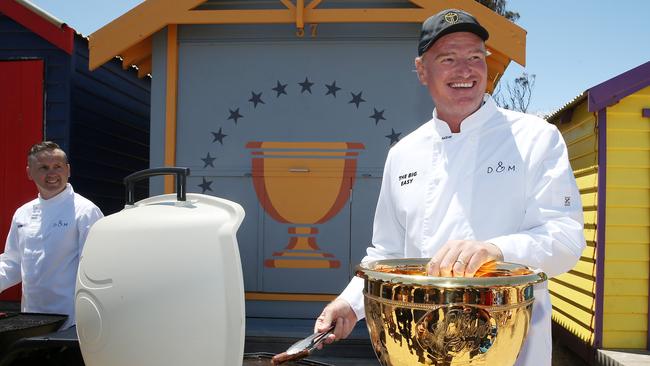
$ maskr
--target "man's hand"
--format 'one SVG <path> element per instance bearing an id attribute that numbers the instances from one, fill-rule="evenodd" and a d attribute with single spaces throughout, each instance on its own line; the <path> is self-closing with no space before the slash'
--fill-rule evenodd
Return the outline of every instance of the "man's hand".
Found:
<path id="1" fill-rule="evenodd" d="M 336 299 L 326 306 L 319 317 L 317 319 L 314 328 L 314 332 L 322 332 L 327 330 L 334 321 L 336 323 L 334 332 L 327 337 L 323 343 L 330 344 L 336 340 L 337 340 L 346 338 L 352 331 L 357 321 L 354 311 L 346 301 L 341 299 Z M 317 347 L 322 349 L 322 344 Z"/>
<path id="2" fill-rule="evenodd" d="M 503 261 L 503 255 L 500 249 L 495 245 L 487 242 L 464 240 L 453 240 L 446 243 L 432 258 L 427 265 L 427 274 L 432 276 L 455 277 L 473 277 L 480 266 L 487 262 L 495 260 L 498 261 Z"/>

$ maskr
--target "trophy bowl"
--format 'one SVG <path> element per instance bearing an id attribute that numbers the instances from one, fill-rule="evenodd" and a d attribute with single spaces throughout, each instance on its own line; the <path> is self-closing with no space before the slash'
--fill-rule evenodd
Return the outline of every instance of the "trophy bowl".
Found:
<path id="1" fill-rule="evenodd" d="M 373 348 L 380 363 L 385 366 L 437 365 L 441 366 L 468 365 L 513 366 L 529 329 L 534 299 L 533 285 L 548 279 L 543 272 L 518 264 L 503 262 L 491 262 L 480 268 L 475 277 L 435 277 L 426 275 L 427 258 L 382 259 L 358 265 L 356 275 L 364 279 L 364 299 L 366 320 Z"/>

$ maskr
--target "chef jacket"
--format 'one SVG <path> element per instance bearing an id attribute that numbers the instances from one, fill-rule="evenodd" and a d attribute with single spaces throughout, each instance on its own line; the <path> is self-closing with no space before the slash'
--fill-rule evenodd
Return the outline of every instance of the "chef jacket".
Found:
<path id="1" fill-rule="evenodd" d="M 67 314 L 68 318 L 62 329 L 75 324 L 74 309 L 74 300 L 77 270 L 83 246 L 91 225 L 103 216 L 99 208 L 87 199 L 74 192 L 71 185 L 67 184 L 65 190 L 53 197 L 46 200 L 39 197 L 21 206 L 14 214 L 5 246 L 5 251 L 0 257 L 0 292 L 22 281 L 22 292 L 21 311 L 26 312 Z"/>
<path id="2" fill-rule="evenodd" d="M 493 243 L 502 250 L 504 260 L 539 268 L 551 277 L 570 270 L 577 262 L 585 246 L 581 200 L 569 161 L 566 146 L 561 135 L 555 126 L 536 116 L 498 108 L 491 97 L 486 94 L 482 107 L 461 122 L 460 133 L 451 133 L 447 123 L 437 118 L 436 109 L 432 119 L 397 143 L 388 153 L 374 220 L 372 244 L 362 262 L 386 258 L 431 257 L 449 240 L 477 240 Z M 551 365 L 551 305 L 546 283 L 535 285 L 532 326 L 516 365 Z M 363 279 L 357 277 L 352 280 L 340 296 L 350 304 L 358 319 L 364 318 Z"/>

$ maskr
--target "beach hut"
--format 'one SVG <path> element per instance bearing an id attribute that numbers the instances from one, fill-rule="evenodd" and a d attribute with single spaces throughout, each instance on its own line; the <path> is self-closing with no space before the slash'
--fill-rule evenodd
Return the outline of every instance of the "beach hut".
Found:
<path id="1" fill-rule="evenodd" d="M 546 119 L 560 128 L 568 146 L 570 160 L 578 183 L 583 201 L 587 246 L 577 266 L 567 273 L 549 280 L 553 304 L 554 333 L 573 343 L 573 349 L 589 361 L 601 356 L 596 350 L 611 349 L 648 350 L 650 346 L 649 286 L 650 242 L 650 154 L 650 61 L 588 89 L 562 108 Z"/>
<path id="2" fill-rule="evenodd" d="M 124 189 L 121 179 L 130 173 L 148 167 L 149 149 L 149 121 L 150 77 L 139 78 L 135 69 L 123 70 L 118 59 L 108 61 L 101 67 L 92 72 L 88 70 L 88 40 L 62 22 L 25 0 L 2 0 L 0 4 L 0 149 L 2 177 L 0 181 L 0 234 L 3 246 L 13 212 L 22 204 L 36 196 L 34 185 L 27 180 L 25 170 L 27 149 L 34 143 L 44 139 L 56 141 L 68 153 L 72 167 L 71 181 L 75 190 L 93 201 L 107 214 L 122 209 L 124 202 Z M 4 292 L 1 298 L 19 300 L 18 291 Z"/>
<path id="3" fill-rule="evenodd" d="M 119 54 L 125 66 L 136 65 L 142 73 L 152 73 L 151 144 L 151 166 L 190 166 L 189 190 L 235 200 L 244 206 L 247 215 L 237 235 L 244 273 L 249 335 L 257 323 L 264 329 L 287 329 L 289 318 L 293 327 L 305 318 L 302 334 L 310 332 L 314 318 L 347 284 L 371 239 L 373 216 L 386 154 L 391 145 L 430 118 L 433 107 L 426 89 L 420 86 L 413 67 L 421 21 L 448 7 L 460 7 L 475 15 L 489 31 L 489 86 L 491 90 L 511 61 L 525 64 L 525 30 L 472 0 L 450 1 L 409 0 L 345 1 L 331 0 L 293 1 L 147 0 L 90 36 L 90 68 L 99 67 Z M 152 195 L 172 191 L 172 179 L 151 181 Z M 417 172 L 405 172 L 403 184 L 417 177 Z"/>

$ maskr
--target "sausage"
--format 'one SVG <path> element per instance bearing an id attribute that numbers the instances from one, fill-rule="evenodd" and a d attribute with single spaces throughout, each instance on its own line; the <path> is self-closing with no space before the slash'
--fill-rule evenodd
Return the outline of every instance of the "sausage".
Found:
<path id="1" fill-rule="evenodd" d="M 286 352 L 281 353 L 276 355 L 272 358 L 272 364 L 275 365 L 279 365 L 283 363 L 288 361 L 301 359 L 307 357 L 309 354 L 309 350 L 304 350 L 302 351 L 291 355 Z"/>

